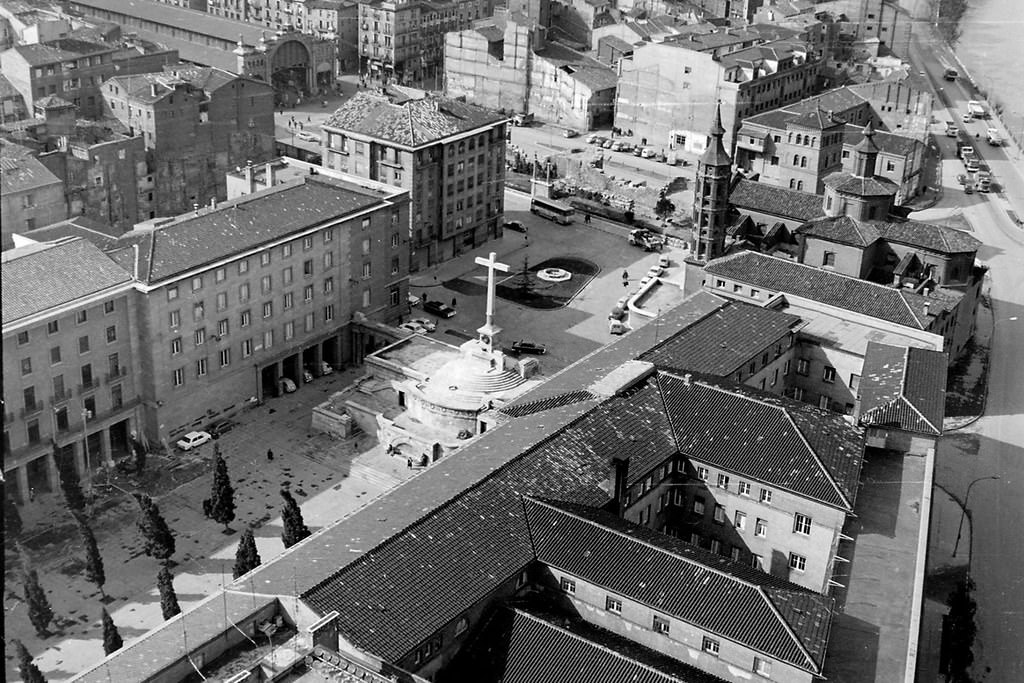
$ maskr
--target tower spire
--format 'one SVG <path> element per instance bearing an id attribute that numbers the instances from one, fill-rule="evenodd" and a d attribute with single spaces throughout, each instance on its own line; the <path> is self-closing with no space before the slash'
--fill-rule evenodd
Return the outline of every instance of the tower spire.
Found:
<path id="1" fill-rule="evenodd" d="M 691 244 L 691 258 L 705 262 L 723 255 L 725 248 L 725 231 L 729 210 L 729 191 L 732 161 L 723 143 L 723 137 L 726 131 L 722 124 L 720 102 L 716 106 L 707 146 L 697 164 L 693 213 L 694 232 Z"/>

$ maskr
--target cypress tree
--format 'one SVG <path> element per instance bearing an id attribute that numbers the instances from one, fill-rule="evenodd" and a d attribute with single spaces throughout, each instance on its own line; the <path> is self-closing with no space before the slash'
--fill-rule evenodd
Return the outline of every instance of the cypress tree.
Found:
<path id="1" fill-rule="evenodd" d="M 14 502 L 11 497 L 7 496 L 5 490 L 4 501 L 4 526 L 5 538 L 15 539 L 22 534 L 23 527 L 23 523 L 17 506 Z"/>
<path id="2" fill-rule="evenodd" d="M 28 606 L 28 612 L 29 618 L 35 629 L 38 636 L 42 638 L 49 636 L 48 627 L 54 616 L 49 601 L 40 585 L 37 573 L 34 568 L 30 568 L 26 573 L 24 587 L 24 599 Z"/>
<path id="3" fill-rule="evenodd" d="M 79 476 L 75 467 L 73 454 L 64 455 L 55 443 L 53 453 L 59 476 L 59 482 L 66 501 L 73 513 L 84 513 L 86 501 L 81 488 Z"/>
<path id="4" fill-rule="evenodd" d="M 240 539 L 236 554 L 236 562 L 233 569 L 233 578 L 236 579 L 260 565 L 261 561 L 251 528 L 247 528 Z"/>
<path id="5" fill-rule="evenodd" d="M 298 504 L 288 490 L 282 488 L 280 493 L 284 501 L 282 512 L 283 529 L 282 538 L 285 548 L 289 548 L 309 536 L 311 532 L 305 524 Z"/>
<path id="6" fill-rule="evenodd" d="M 102 613 L 103 637 L 103 648 L 106 655 L 109 655 L 119 649 L 123 646 L 123 641 L 112 619 L 107 610 L 103 608 Z"/>
<path id="7" fill-rule="evenodd" d="M 229 523 L 235 519 L 234 491 L 230 481 L 226 463 L 219 450 L 219 443 L 215 447 L 215 454 L 214 475 L 210 499 L 205 500 L 203 504 L 204 512 L 208 517 L 224 525 L 226 533 L 230 532 Z"/>
<path id="8" fill-rule="evenodd" d="M 948 598 L 947 603 L 950 609 L 947 619 L 947 626 L 949 641 L 951 645 L 948 661 L 948 672 L 951 680 L 957 683 L 970 680 L 969 672 L 974 660 L 973 648 L 977 629 L 975 621 L 977 606 L 971 594 L 974 589 L 974 583 L 969 577 L 958 582 Z"/>
<path id="9" fill-rule="evenodd" d="M 47 679 L 43 675 L 39 668 L 33 663 L 33 658 L 24 645 L 20 640 L 15 639 L 13 642 L 15 646 L 18 662 L 19 674 L 24 683 L 47 683 Z"/>
<path id="10" fill-rule="evenodd" d="M 157 506 L 149 496 L 141 495 L 138 499 L 141 507 L 141 511 L 138 526 L 144 537 L 144 552 L 148 555 L 162 561 L 168 560 L 175 553 L 175 539 L 166 522 L 161 515 Z"/>
<path id="11" fill-rule="evenodd" d="M 181 612 L 173 585 L 173 578 L 168 568 L 163 565 L 158 576 L 158 589 L 160 594 L 161 608 L 164 619 L 167 620 Z"/>
<path id="12" fill-rule="evenodd" d="M 105 581 L 104 563 L 100 554 L 96 539 L 92 531 L 84 521 L 79 521 L 79 530 L 83 541 L 85 553 L 85 562 L 86 578 L 97 586 L 102 596 L 106 597 L 103 588 Z"/>

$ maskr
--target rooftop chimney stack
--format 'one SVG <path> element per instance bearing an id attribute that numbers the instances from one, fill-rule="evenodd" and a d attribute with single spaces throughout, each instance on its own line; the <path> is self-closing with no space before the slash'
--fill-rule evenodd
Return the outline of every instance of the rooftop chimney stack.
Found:
<path id="1" fill-rule="evenodd" d="M 629 457 L 615 456 L 612 461 L 613 471 L 613 497 L 614 511 L 619 517 L 623 516 L 626 507 L 625 503 L 628 486 L 628 481 Z"/>
<path id="2" fill-rule="evenodd" d="M 243 176 L 245 187 L 243 194 L 251 194 L 255 191 L 252 162 L 251 160 L 247 160 L 246 165 L 243 172 Z"/>
<path id="3" fill-rule="evenodd" d="M 159 92 L 159 84 L 155 83 L 150 83 L 151 97 L 158 97 L 160 93 Z"/>

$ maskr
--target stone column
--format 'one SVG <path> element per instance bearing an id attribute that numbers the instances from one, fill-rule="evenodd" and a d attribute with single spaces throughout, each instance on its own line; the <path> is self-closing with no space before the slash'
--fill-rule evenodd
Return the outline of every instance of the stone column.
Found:
<path id="1" fill-rule="evenodd" d="M 51 492 L 56 492 L 60 491 L 59 474 L 53 452 L 51 451 L 45 455 L 46 463 L 46 469 L 48 484 Z"/>
<path id="2" fill-rule="evenodd" d="M 20 503 L 24 504 L 28 499 L 28 494 L 30 487 L 28 476 L 28 465 L 22 465 L 15 470 L 15 474 L 17 483 Z"/>
<path id="3" fill-rule="evenodd" d="M 85 441 L 76 439 L 72 444 L 76 469 L 81 479 L 88 477 L 89 462 L 87 461 L 85 448 L 87 448 Z"/>
<path id="4" fill-rule="evenodd" d="M 105 428 L 100 431 L 101 438 L 100 453 L 101 451 L 102 462 L 106 463 L 109 466 L 113 466 L 114 462 L 113 462 L 111 442 L 110 432 L 110 428 Z"/>

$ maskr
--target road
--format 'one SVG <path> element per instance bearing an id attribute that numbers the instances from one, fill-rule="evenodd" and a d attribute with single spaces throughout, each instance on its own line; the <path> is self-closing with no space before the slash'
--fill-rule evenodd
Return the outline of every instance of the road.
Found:
<path id="1" fill-rule="evenodd" d="M 1024 499 L 1015 488 L 1024 480 L 1024 248 L 1024 230 L 1010 222 L 1006 211 L 1012 208 L 1019 216 L 1024 205 L 1024 175 L 1019 151 L 1014 147 L 991 147 L 983 141 L 986 126 L 1003 127 L 994 119 L 963 124 L 959 116 L 974 97 L 970 84 L 943 82 L 938 56 L 948 57 L 948 49 L 929 40 L 923 31 L 911 54 L 916 64 L 926 69 L 933 84 L 944 89 L 940 96 L 950 107 L 945 113 L 937 106 L 936 117 L 939 121 L 952 120 L 983 137 L 979 147 L 1002 191 L 998 194 L 965 196 L 955 181 L 956 174 L 965 172 L 955 156 L 955 142 L 942 136 L 944 198 L 935 208 L 913 216 L 923 221 L 961 209 L 984 244 L 977 257 L 990 268 L 986 289 L 991 297 L 995 322 L 986 415 L 973 425 L 941 440 L 937 457 L 936 482 L 962 499 L 969 483 L 980 477 L 999 475 L 1001 480 L 979 482 L 969 502 L 973 523 L 971 574 L 976 583 L 978 636 L 975 647 L 974 679 L 991 683 L 1016 683 L 1024 679 L 1024 581 L 1019 569 L 1024 563 L 1021 523 L 1024 518 Z M 929 61 L 920 59 L 926 50 Z"/>

